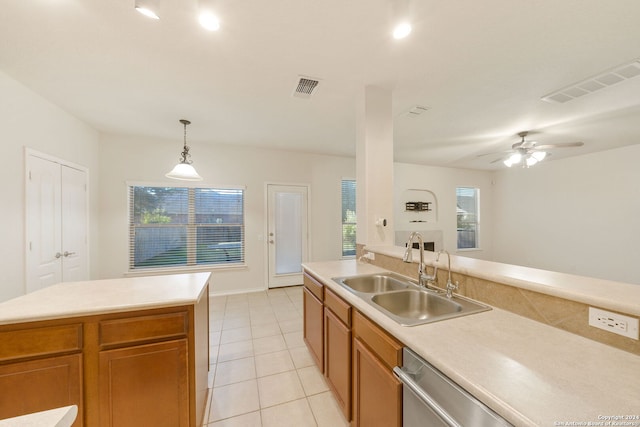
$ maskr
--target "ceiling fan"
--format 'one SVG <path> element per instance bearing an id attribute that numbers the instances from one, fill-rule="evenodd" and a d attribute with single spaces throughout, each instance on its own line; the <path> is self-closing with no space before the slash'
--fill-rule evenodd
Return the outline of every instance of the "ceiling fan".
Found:
<path id="1" fill-rule="evenodd" d="M 508 155 L 505 157 L 501 157 L 491 162 L 494 163 L 501 161 L 508 167 L 516 165 L 520 165 L 525 168 L 532 166 L 541 161 L 551 154 L 548 150 L 558 148 L 580 147 L 585 144 L 582 142 L 577 142 L 537 145 L 536 141 L 525 140 L 529 132 L 518 132 L 521 141 L 514 143 L 511 150 L 507 151 Z"/>

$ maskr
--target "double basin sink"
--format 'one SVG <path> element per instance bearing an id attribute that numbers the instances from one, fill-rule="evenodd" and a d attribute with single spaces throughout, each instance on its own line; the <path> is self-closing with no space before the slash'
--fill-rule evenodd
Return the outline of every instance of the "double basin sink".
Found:
<path id="1" fill-rule="evenodd" d="M 449 298 L 442 292 L 436 290 L 424 288 L 401 276 L 393 273 L 385 273 L 333 278 L 334 281 L 362 299 L 367 303 L 382 312 L 402 326 L 414 326 L 490 310 L 491 308 L 487 306 L 460 296 L 454 295 Z"/>

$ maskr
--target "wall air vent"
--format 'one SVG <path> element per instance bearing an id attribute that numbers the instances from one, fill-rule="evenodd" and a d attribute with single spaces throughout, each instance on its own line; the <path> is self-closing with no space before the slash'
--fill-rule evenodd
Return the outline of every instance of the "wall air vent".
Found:
<path id="1" fill-rule="evenodd" d="M 619 66 L 607 71 L 551 93 L 542 97 L 541 100 L 552 103 L 564 103 L 599 90 L 613 85 L 623 81 L 640 75 L 640 60 L 636 59 L 633 62 Z"/>
<path id="2" fill-rule="evenodd" d="M 320 80 L 314 78 L 302 76 L 298 76 L 299 78 L 293 93 L 292 95 L 295 97 L 304 98 L 309 98 L 317 92 L 317 88 Z"/>

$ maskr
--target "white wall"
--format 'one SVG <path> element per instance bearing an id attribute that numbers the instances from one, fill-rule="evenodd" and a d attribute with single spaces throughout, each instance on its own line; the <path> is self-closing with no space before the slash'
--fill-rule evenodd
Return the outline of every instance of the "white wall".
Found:
<path id="1" fill-rule="evenodd" d="M 492 260 L 494 243 L 492 237 L 494 223 L 491 213 L 493 201 L 492 172 L 428 166 L 402 163 L 394 163 L 394 202 L 396 223 L 395 227 L 397 232 L 405 230 L 413 231 L 422 230 L 442 230 L 443 236 L 443 247 L 451 253 L 456 253 L 463 256 L 488 260 Z M 457 251 L 457 228 L 456 187 L 474 187 L 480 189 L 480 229 L 479 234 L 480 250 Z M 400 196 L 407 189 L 429 190 L 435 194 L 437 199 L 437 222 L 430 220 L 426 223 L 412 223 L 402 222 L 404 207 L 404 202 Z M 434 214 L 429 218 L 435 218 Z"/>
<path id="2" fill-rule="evenodd" d="M 98 261 L 96 207 L 98 180 L 98 164 L 97 157 L 98 133 L 93 129 L 0 71 L 0 138 L 4 163 L 0 171 L 0 188 L 4 199 L 0 209 L 0 235 L 4 241 L 0 248 L 0 270 L 2 274 L 0 285 L 0 302 L 24 294 L 25 290 L 25 252 L 24 235 L 25 231 L 24 180 L 24 147 L 28 147 L 64 160 L 85 166 L 89 169 L 90 189 L 90 237 L 91 276 L 95 276 L 96 266 Z"/>
<path id="3" fill-rule="evenodd" d="M 191 155 L 198 173 L 205 178 L 203 185 L 245 185 L 246 269 L 217 269 L 213 271 L 212 293 L 224 293 L 266 288 L 265 183 L 310 184 L 310 260 L 324 260 L 339 259 L 341 255 L 341 177 L 355 177 L 355 159 L 351 158 L 221 145 L 211 146 L 191 142 Z M 176 184 L 163 175 L 173 167 L 181 150 L 181 133 L 177 132 L 176 140 L 161 140 L 148 138 L 111 135 L 102 135 L 100 143 L 101 178 L 100 182 L 101 238 L 101 250 L 100 277 L 122 277 L 128 270 L 127 200 L 126 181 Z"/>
<path id="4" fill-rule="evenodd" d="M 625 282 L 640 284 L 640 271 L 637 264 L 640 259 L 640 168 L 638 164 L 640 157 L 640 145 L 636 145 L 577 157 L 546 162 L 529 169 L 509 169 L 495 173 L 494 200 L 494 260 L 502 262 Z"/>

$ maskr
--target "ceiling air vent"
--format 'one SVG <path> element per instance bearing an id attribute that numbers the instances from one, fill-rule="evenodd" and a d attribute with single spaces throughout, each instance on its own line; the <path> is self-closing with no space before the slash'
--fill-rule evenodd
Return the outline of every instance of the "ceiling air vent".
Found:
<path id="1" fill-rule="evenodd" d="M 411 118 L 416 118 L 423 114 L 429 110 L 429 107 L 424 106 L 420 105 L 414 105 L 406 111 L 400 114 L 403 116 Z"/>
<path id="2" fill-rule="evenodd" d="M 574 99 L 613 85 L 623 81 L 640 75 L 640 60 L 635 59 L 632 63 L 622 65 L 582 81 L 566 87 L 544 96 L 540 99 L 544 101 L 554 103 L 564 103 Z"/>
<path id="3" fill-rule="evenodd" d="M 317 91 L 317 87 L 320 80 L 318 79 L 302 76 L 298 76 L 299 78 L 293 93 L 293 96 L 301 98 L 309 98 Z"/>

